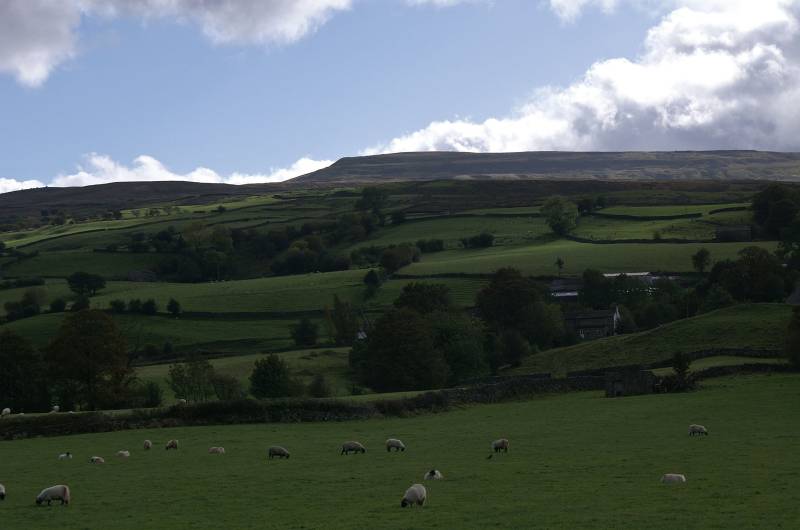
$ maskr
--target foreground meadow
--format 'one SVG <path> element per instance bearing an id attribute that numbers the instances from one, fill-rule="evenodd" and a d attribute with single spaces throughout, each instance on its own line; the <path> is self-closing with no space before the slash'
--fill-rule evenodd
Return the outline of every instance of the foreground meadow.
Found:
<path id="1" fill-rule="evenodd" d="M 0 443 L 0 479 L 10 494 L 0 506 L 0 524 L 4 529 L 281 528 L 529 528 L 533 527 L 662 528 L 797 528 L 800 523 L 800 463 L 795 454 L 800 438 L 797 405 L 800 400 L 799 374 L 725 378 L 707 381 L 699 393 L 605 399 L 597 392 L 576 393 L 505 404 L 477 406 L 442 414 L 353 422 L 219 426 L 131 431 Z M 428 484 L 429 504 L 423 509 L 399 509 L 402 492 L 433 466 L 444 472 L 445 480 Z M 35 507 L 33 498 L 43 486 L 67 482 L 73 494 L 72 506 Z M 502 435 L 511 439 L 510 453 L 487 460 L 489 441 Z M 365 455 L 339 456 L 339 444 L 348 439 L 359 439 L 368 447 Z M 291 460 L 267 461 L 266 448 L 281 443 L 292 451 Z M 401 437 L 409 447 L 405 453 L 387 454 L 382 443 L 389 436 Z M 657 480 L 665 472 L 686 473 L 688 484 L 666 487 Z M 708 425 L 709 437 L 689 438 L 685 429 L 691 421 Z M 182 445 L 178 452 L 163 451 L 163 442 L 177 437 Z M 106 456 L 107 465 L 90 465 L 85 460 L 92 455 Z M 133 455 L 125 462 L 112 456 L 118 449 L 130 449 Z M 212 444 L 225 446 L 227 455 L 206 454 Z M 140 445 L 148 437 L 158 446 L 147 454 Z M 56 456 L 66 450 L 76 455 L 73 461 L 57 461 Z"/>

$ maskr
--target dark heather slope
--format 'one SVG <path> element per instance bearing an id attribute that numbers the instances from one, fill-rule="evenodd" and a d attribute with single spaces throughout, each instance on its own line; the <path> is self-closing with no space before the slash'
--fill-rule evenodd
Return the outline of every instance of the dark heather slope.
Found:
<path id="1" fill-rule="evenodd" d="M 449 179 L 594 179 L 650 180 L 669 179 L 691 180 L 704 179 L 737 180 L 765 179 L 774 180 L 800 180 L 800 153 L 787 153 L 748 151 L 687 151 L 681 152 L 556 152 L 480 153 L 434 152 L 400 153 L 381 155 L 343 158 L 328 167 L 294 179 L 293 183 L 315 183 Z"/>

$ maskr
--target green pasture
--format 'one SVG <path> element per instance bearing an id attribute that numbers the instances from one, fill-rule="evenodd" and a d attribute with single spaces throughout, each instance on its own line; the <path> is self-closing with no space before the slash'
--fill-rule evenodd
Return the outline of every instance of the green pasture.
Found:
<path id="1" fill-rule="evenodd" d="M 301 424 L 272 424 L 153 429 L 0 442 L 0 476 L 8 495 L 0 507 L 4 529 L 101 528 L 105 530 L 180 529 L 346 528 L 350 529 L 415 528 L 796 528 L 800 522 L 800 460 L 793 457 L 800 434 L 800 422 L 794 421 L 800 378 L 796 373 L 767 376 L 741 376 L 705 381 L 700 392 L 607 399 L 599 392 L 583 392 L 398 419 Z M 424 508 L 400 509 L 402 492 L 432 468 L 440 469 L 446 479 L 427 483 L 429 501 Z M 35 506 L 33 499 L 42 488 L 59 483 L 71 486 L 71 506 Z M 364 455 L 340 456 L 341 442 L 358 439 L 368 448 Z M 511 451 L 488 460 L 490 440 L 508 436 Z M 267 448 L 275 443 L 287 447 L 293 456 L 287 460 L 266 460 Z M 400 437 L 409 448 L 403 453 L 387 453 L 382 445 L 387 437 Z M 664 473 L 684 473 L 688 481 L 683 485 L 662 485 L 658 478 Z M 706 424 L 711 435 L 694 439 L 686 434 L 689 423 Z M 180 441 L 179 451 L 164 451 L 163 444 L 173 438 Z M 106 457 L 106 465 L 91 465 L 86 461 L 92 454 Z M 208 455 L 209 446 L 224 446 L 226 455 Z M 157 445 L 151 452 L 141 450 L 145 437 Z M 57 461 L 58 453 L 72 451 L 74 460 Z M 124 448 L 132 452 L 128 460 L 113 455 Z"/>
<path id="2" fill-rule="evenodd" d="M 712 349 L 745 349 L 782 351 L 791 308 L 783 304 L 742 304 L 691 318 L 676 321 L 647 331 L 588 341 L 573 346 L 549 350 L 529 356 L 520 368 L 513 370 L 517 373 L 549 372 L 559 374 L 573 371 L 634 364 L 647 364 L 668 360 L 677 352 L 688 353 Z"/>
<path id="3" fill-rule="evenodd" d="M 665 239 L 678 239 L 711 240 L 715 238 L 715 227 L 699 220 L 691 219 L 661 220 L 654 221 L 624 220 L 599 217 L 582 217 L 572 235 L 583 238 L 600 240 L 637 239 L 656 239 L 656 234 Z"/>
<path id="4" fill-rule="evenodd" d="M 64 278 L 77 271 L 83 271 L 101 275 L 108 279 L 118 279 L 125 278 L 129 272 L 134 271 L 148 270 L 155 266 L 166 255 L 157 253 L 95 252 L 84 250 L 75 250 L 71 251 L 47 252 L 6 265 L 3 269 L 5 275 L 12 277 L 60 277 Z"/>
<path id="5" fill-rule="evenodd" d="M 749 207 L 751 203 L 737 202 L 722 204 L 718 203 L 708 204 L 681 204 L 649 206 L 627 206 L 619 205 L 613 206 L 600 210 L 601 213 L 607 214 L 641 216 L 667 216 L 693 214 L 701 214 L 707 217 L 712 211 L 725 208 L 738 207 Z"/>
<path id="6" fill-rule="evenodd" d="M 403 268 L 401 273 L 413 275 L 426 275 L 446 273 L 491 273 L 502 267 L 515 267 L 530 275 L 555 275 L 559 272 L 554 263 L 560 256 L 565 262 L 563 274 L 578 275 L 588 268 L 594 268 L 606 272 L 635 272 L 656 271 L 687 272 L 692 270 L 691 255 L 704 246 L 710 251 L 712 262 L 736 257 L 740 250 L 748 246 L 759 246 L 773 252 L 777 246 L 774 242 L 758 243 L 651 244 L 601 244 L 579 243 L 567 240 L 557 240 L 546 244 L 488 248 L 480 250 L 452 250 L 424 256 L 422 261 Z"/>

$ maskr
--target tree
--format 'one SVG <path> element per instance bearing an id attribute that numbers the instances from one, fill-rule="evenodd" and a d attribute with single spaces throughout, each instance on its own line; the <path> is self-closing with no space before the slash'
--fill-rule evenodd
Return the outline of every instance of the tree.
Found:
<path id="1" fill-rule="evenodd" d="M 433 284 L 417 282 L 413 282 L 404 286 L 399 297 L 395 300 L 394 305 L 397 308 L 408 308 L 424 315 L 436 311 L 448 311 L 452 306 L 452 301 L 449 288 L 443 284 Z"/>
<path id="2" fill-rule="evenodd" d="M 120 314 L 125 312 L 126 308 L 126 304 L 124 300 L 120 299 L 114 299 L 109 302 L 109 306 L 110 310 L 114 313 Z"/>
<path id="3" fill-rule="evenodd" d="M 104 279 L 102 276 L 85 272 L 75 272 L 68 277 L 67 280 L 69 287 L 76 295 L 89 297 L 95 295 L 100 290 L 104 288 L 106 284 Z"/>
<path id="4" fill-rule="evenodd" d="M 291 334 L 296 346 L 307 347 L 313 346 L 317 343 L 318 335 L 318 325 L 312 322 L 309 318 L 303 317 L 299 322 L 291 327 Z"/>
<path id="5" fill-rule="evenodd" d="M 129 366 L 125 340 L 113 319 L 102 311 L 94 310 L 86 310 L 66 317 L 56 335 L 48 346 L 45 357 L 51 378 L 54 382 L 61 382 L 75 390 L 75 397 L 90 410 L 95 410 L 98 406 L 116 399 L 132 373 Z"/>
<path id="6" fill-rule="evenodd" d="M 214 369 L 208 360 L 194 353 L 185 362 L 171 365 L 168 372 L 167 382 L 176 397 L 195 402 L 201 402 L 208 401 L 214 394 L 213 379 L 215 375 Z"/>
<path id="7" fill-rule="evenodd" d="M 151 298 L 144 301 L 141 306 L 141 310 L 142 314 L 149 316 L 153 316 L 157 314 L 158 309 L 158 305 L 154 299 Z"/>
<path id="8" fill-rule="evenodd" d="M 793 310 L 787 330 L 787 333 L 785 345 L 785 353 L 791 364 L 796 368 L 800 369 L 800 308 L 796 307 Z"/>
<path id="9" fill-rule="evenodd" d="M 73 312 L 77 312 L 89 309 L 90 307 L 90 301 L 88 297 L 84 296 L 78 296 L 73 302 L 70 309 Z"/>
<path id="10" fill-rule="evenodd" d="M 404 223 L 406 220 L 406 213 L 403 211 L 396 211 L 391 213 L 391 215 L 392 225 L 396 225 Z"/>
<path id="11" fill-rule="evenodd" d="M 374 296 L 377 291 L 383 283 L 383 279 L 382 274 L 378 272 L 374 269 L 370 269 L 365 276 L 363 281 L 367 287 L 367 296 L 370 297 Z"/>
<path id="12" fill-rule="evenodd" d="M 718 284 L 714 284 L 707 292 L 700 308 L 700 313 L 705 313 L 731 305 L 735 303 L 733 298 L 729 292 L 722 286 Z"/>
<path id="13" fill-rule="evenodd" d="M 549 227 L 558 235 L 566 235 L 576 227 L 578 216 L 578 209 L 576 205 L 563 197 L 557 196 L 553 196 L 544 203 L 541 210 Z"/>
<path id="14" fill-rule="evenodd" d="M 352 344 L 358 331 L 358 323 L 350 302 L 343 301 L 336 295 L 334 295 L 333 309 L 330 312 L 330 321 L 334 330 L 334 342 L 339 346 Z"/>
<path id="15" fill-rule="evenodd" d="M 356 203 L 356 209 L 362 211 L 369 211 L 380 218 L 383 217 L 382 211 L 388 202 L 388 192 L 382 188 L 372 186 L 363 188 L 361 197 Z"/>
<path id="16" fill-rule="evenodd" d="M 139 299 L 130 299 L 128 302 L 128 312 L 134 314 L 142 312 L 142 301 Z"/>
<path id="17" fill-rule="evenodd" d="M 604 276 L 600 271 L 592 269 L 586 269 L 582 275 L 583 285 L 579 292 L 579 299 L 581 304 L 595 309 L 603 309 L 609 307 L 614 301 L 614 281 Z"/>
<path id="18" fill-rule="evenodd" d="M 57 298 L 52 300 L 49 307 L 51 313 L 60 313 L 65 311 L 66 307 L 66 301 L 62 298 Z"/>
<path id="19" fill-rule="evenodd" d="M 316 398 L 321 398 L 330 397 L 333 393 L 330 385 L 324 375 L 318 373 L 313 379 L 309 385 L 308 390 L 309 395 Z"/>
<path id="20" fill-rule="evenodd" d="M 252 395 L 259 399 L 266 398 L 271 398 L 286 397 L 291 395 L 292 387 L 292 383 L 288 367 L 281 357 L 271 354 L 265 358 L 257 360 L 254 365 L 254 368 L 250 376 L 250 391 Z"/>
<path id="21" fill-rule="evenodd" d="M 684 353 L 680 352 L 676 352 L 672 359 L 672 367 L 677 377 L 680 388 L 684 388 L 687 384 L 690 366 L 691 362 L 688 356 Z"/>
<path id="22" fill-rule="evenodd" d="M 565 264 L 564 260 L 560 257 L 557 257 L 556 261 L 555 262 L 556 267 L 558 268 L 559 276 L 562 274 Z"/>
<path id="23" fill-rule="evenodd" d="M 29 341 L 11 330 L 0 330 L 0 396 L 0 403 L 16 411 L 43 411 L 48 409 L 49 399 L 46 382 L 44 376 L 43 361 Z"/>
<path id="24" fill-rule="evenodd" d="M 167 311 L 174 317 L 178 317 L 181 312 L 181 305 L 175 298 L 170 298 L 166 307 Z"/>
<path id="25" fill-rule="evenodd" d="M 211 379 L 212 386 L 217 399 L 221 401 L 230 401 L 244 398 L 246 393 L 242 384 L 236 377 L 224 374 L 214 373 Z"/>
<path id="26" fill-rule="evenodd" d="M 530 344 L 525 339 L 517 330 L 509 329 L 504 331 L 500 334 L 499 341 L 500 350 L 502 358 L 505 362 L 513 367 L 519 367 L 525 357 L 529 356 L 531 352 Z"/>
<path id="27" fill-rule="evenodd" d="M 691 258 L 694 269 L 700 274 L 703 274 L 710 264 L 710 252 L 704 247 L 693 254 Z"/>
<path id="28" fill-rule="evenodd" d="M 426 316 L 431 328 L 434 340 L 434 347 L 442 353 L 449 370 L 448 385 L 456 385 L 470 379 L 486 375 L 488 371 L 487 359 L 484 350 L 485 337 L 480 323 L 461 312 L 449 311 L 435 311 Z"/>

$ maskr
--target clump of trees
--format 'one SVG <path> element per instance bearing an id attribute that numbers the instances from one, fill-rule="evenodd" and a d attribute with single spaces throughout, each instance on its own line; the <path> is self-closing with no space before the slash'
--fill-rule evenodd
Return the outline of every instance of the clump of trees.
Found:
<path id="1" fill-rule="evenodd" d="M 218 373 L 208 360 L 194 353 L 184 362 L 171 365 L 168 373 L 167 382 L 176 397 L 193 402 L 206 402 L 214 397 L 222 401 L 240 399 L 246 396 L 243 385 L 235 377 Z"/>
<path id="2" fill-rule="evenodd" d="M 81 271 L 73 273 L 67 277 L 67 282 L 71 291 L 80 297 L 90 297 L 95 295 L 99 291 L 105 288 L 106 283 L 104 278 L 99 275 Z"/>
<path id="3" fill-rule="evenodd" d="M 545 218 L 546 222 L 553 232 L 558 235 L 566 235 L 576 227 L 579 214 L 577 206 L 566 198 L 559 196 L 554 196 L 547 199 L 541 208 L 541 212 Z"/>
<path id="4" fill-rule="evenodd" d="M 305 347 L 310 347 L 316 345 L 318 338 L 318 325 L 310 320 L 308 317 L 303 317 L 299 322 L 291 327 L 290 333 L 296 346 Z"/>
<path id="5" fill-rule="evenodd" d="M 482 233 L 474 236 L 462 238 L 461 243 L 463 247 L 468 249 L 485 248 L 493 246 L 496 237 L 492 234 L 487 232 L 482 232 Z"/>
<path id="6" fill-rule="evenodd" d="M 143 301 L 137 298 L 128 300 L 127 303 L 121 299 L 114 299 L 109 302 L 109 309 L 114 313 L 120 314 L 124 313 L 135 314 L 139 314 L 149 316 L 153 316 L 157 314 L 159 308 L 157 302 L 152 298 Z"/>
<path id="7" fill-rule="evenodd" d="M 257 360 L 254 365 L 254 368 L 250 376 L 250 391 L 253 396 L 260 399 L 267 398 L 275 398 L 292 396 L 302 394 L 302 386 L 296 381 L 292 379 L 288 366 L 282 358 L 275 354 L 271 354 L 265 358 Z"/>

